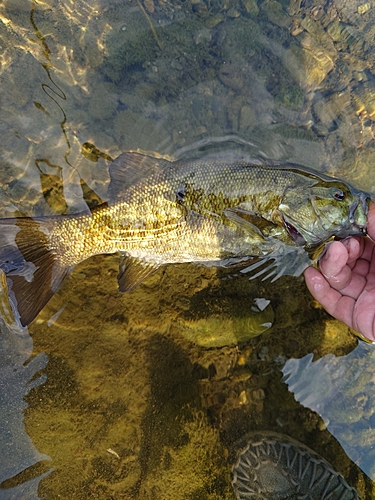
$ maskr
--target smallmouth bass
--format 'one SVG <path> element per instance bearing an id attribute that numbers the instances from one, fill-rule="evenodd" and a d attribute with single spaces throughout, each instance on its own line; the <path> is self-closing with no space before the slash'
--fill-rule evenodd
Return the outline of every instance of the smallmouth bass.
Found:
<path id="1" fill-rule="evenodd" d="M 267 267 L 257 272 L 256 276 L 268 273 L 263 279 L 270 277 L 274 280 L 283 275 L 300 275 L 306 267 L 316 260 L 325 243 L 334 237 L 344 238 L 350 235 L 366 235 L 367 215 L 370 196 L 341 181 L 294 164 L 252 158 L 234 153 L 211 155 L 201 159 L 169 161 L 137 153 L 123 153 L 110 166 L 110 182 L 107 202 L 90 211 L 74 215 L 43 217 L 20 217 L 0 220 L 0 268 L 5 274 L 9 300 L 16 321 L 23 326 L 28 325 L 46 304 L 76 264 L 94 255 L 120 252 L 119 291 L 130 291 L 165 263 L 199 262 L 207 265 L 228 266 L 255 257 L 259 259 L 246 270 L 251 272 L 267 261 Z"/>

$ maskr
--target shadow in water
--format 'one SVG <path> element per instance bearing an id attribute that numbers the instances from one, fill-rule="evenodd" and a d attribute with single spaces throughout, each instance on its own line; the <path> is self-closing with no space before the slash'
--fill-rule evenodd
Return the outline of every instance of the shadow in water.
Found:
<path id="1" fill-rule="evenodd" d="M 184 347 L 170 338 L 155 334 L 149 341 L 146 349 L 150 376 L 150 397 L 142 421 L 142 442 L 139 458 L 142 472 L 135 490 L 135 498 L 152 498 L 154 493 L 159 498 L 184 498 L 193 499 L 226 498 L 230 493 L 229 471 L 217 430 L 211 427 L 201 403 L 200 382 L 202 376 L 208 376 L 209 370 L 199 364 L 198 349 Z"/>

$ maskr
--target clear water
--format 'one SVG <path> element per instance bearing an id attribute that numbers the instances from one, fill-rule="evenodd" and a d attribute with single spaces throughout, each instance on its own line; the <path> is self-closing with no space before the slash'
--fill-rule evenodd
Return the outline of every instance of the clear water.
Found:
<path id="1" fill-rule="evenodd" d="M 375 478 L 373 348 L 360 343 L 345 326 L 326 315 L 310 297 L 301 278 L 282 278 L 273 284 L 248 280 L 246 276 L 190 265 L 167 266 L 128 295 L 117 292 L 118 256 L 99 256 L 82 262 L 27 330 L 0 324 L 0 499 L 67 499 L 216 500 L 233 498 L 230 473 L 237 441 L 252 430 L 281 432 L 308 446 L 327 460 L 363 498 L 372 498 Z M 375 192 L 373 123 L 375 85 L 373 81 L 375 6 L 361 1 L 229 0 L 90 0 L 4 0 L 0 2 L 0 216 L 73 213 L 106 200 L 109 162 L 125 150 L 151 151 L 175 157 L 191 151 L 201 155 L 209 148 L 240 147 L 271 158 L 296 162 L 342 178 L 365 190 Z"/>

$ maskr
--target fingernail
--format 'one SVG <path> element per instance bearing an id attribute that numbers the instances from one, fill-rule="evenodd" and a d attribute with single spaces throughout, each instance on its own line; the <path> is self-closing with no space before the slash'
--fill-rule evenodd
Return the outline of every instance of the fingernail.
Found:
<path id="1" fill-rule="evenodd" d="M 319 261 L 320 259 L 320 261 L 325 260 L 327 260 L 328 256 L 328 249 L 326 248 L 323 253 L 320 257 Z"/>
<path id="2" fill-rule="evenodd" d="M 341 241 L 341 243 L 345 246 L 348 251 L 350 250 L 351 244 L 351 240 L 352 239 L 348 238 Z"/>
<path id="3" fill-rule="evenodd" d="M 325 248 L 323 253 L 320 258 L 320 260 L 327 260 L 334 261 L 336 257 L 334 252 L 332 252 L 331 247 L 331 243 L 329 243 Z"/>
<path id="4" fill-rule="evenodd" d="M 331 246 L 328 250 L 328 257 L 331 263 L 332 262 L 336 262 L 339 257 L 338 253 L 332 250 Z"/>

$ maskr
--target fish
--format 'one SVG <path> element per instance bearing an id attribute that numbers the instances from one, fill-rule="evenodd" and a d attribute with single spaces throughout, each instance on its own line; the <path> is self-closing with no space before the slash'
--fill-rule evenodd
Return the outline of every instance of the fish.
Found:
<path id="1" fill-rule="evenodd" d="M 201 158 L 172 160 L 134 152 L 123 152 L 109 167 L 110 180 L 107 201 L 92 209 L 81 213 L 40 217 L 17 217 L 0 219 L 0 269 L 14 319 L 24 328 L 37 316 L 77 264 L 94 255 L 120 253 L 118 281 L 119 291 L 131 291 L 165 264 L 189 262 L 226 267 L 252 262 L 243 272 L 275 280 L 284 275 L 299 276 L 307 266 L 317 261 L 317 255 L 332 238 L 344 238 L 351 235 L 365 236 L 370 195 L 355 188 L 345 182 L 296 164 L 250 157 L 245 154 L 229 151 L 209 155 Z"/>

